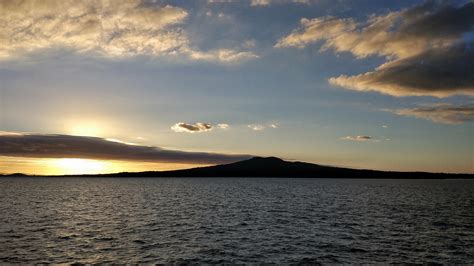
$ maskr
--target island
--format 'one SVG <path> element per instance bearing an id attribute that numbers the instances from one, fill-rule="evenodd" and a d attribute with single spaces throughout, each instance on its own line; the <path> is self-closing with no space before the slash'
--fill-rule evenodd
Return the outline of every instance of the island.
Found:
<path id="1" fill-rule="evenodd" d="M 405 179 L 470 179 L 474 178 L 474 174 L 460 173 L 440 173 L 383 171 L 363 169 L 356 169 L 328 166 L 310 163 L 295 161 L 286 161 L 276 157 L 254 157 L 247 160 L 226 164 L 177 170 L 163 171 L 127 172 L 91 175 L 59 175 L 55 177 L 137 177 L 211 177 L 215 178 L 238 177 L 263 177 L 286 178 L 347 178 L 370 179 L 394 179 L 398 178 Z M 30 177 L 27 175 L 18 173 L 18 174 L 1 175 L 0 177 Z"/>

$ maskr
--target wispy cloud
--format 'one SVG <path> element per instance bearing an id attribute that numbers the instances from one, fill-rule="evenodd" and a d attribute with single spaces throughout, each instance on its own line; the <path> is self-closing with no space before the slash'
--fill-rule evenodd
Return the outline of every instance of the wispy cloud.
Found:
<path id="1" fill-rule="evenodd" d="M 0 136 L 19 136 L 23 135 L 21 133 L 13 132 L 4 131 L 0 131 Z"/>
<path id="2" fill-rule="evenodd" d="M 377 140 L 370 136 L 366 135 L 358 135 L 356 136 L 346 136 L 339 139 L 343 140 L 356 141 L 362 142 L 367 141 L 377 141 Z"/>
<path id="3" fill-rule="evenodd" d="M 308 5 L 314 2 L 316 2 L 316 0 L 250 0 L 246 1 L 238 0 L 208 0 L 208 3 L 237 3 L 247 2 L 250 6 L 255 7 L 266 7 L 271 5 L 272 4 L 283 4 L 287 3 L 304 4 Z"/>
<path id="4" fill-rule="evenodd" d="M 229 129 L 230 127 L 228 124 L 224 123 L 219 123 L 221 124 L 217 124 L 217 127 L 221 129 Z"/>
<path id="5" fill-rule="evenodd" d="M 417 107 L 413 108 L 393 109 L 383 109 L 387 111 L 394 113 L 398 115 L 418 118 L 422 119 L 429 120 L 436 123 L 451 124 L 460 124 L 471 121 L 474 121 L 474 106 L 468 105 L 455 106 L 448 104 L 439 104 L 437 105 L 430 105 Z"/>
<path id="6" fill-rule="evenodd" d="M 230 19 L 231 17 L 231 16 L 226 14 L 222 12 L 213 12 L 212 10 L 208 10 L 205 14 L 207 15 L 205 16 L 211 17 L 215 17 L 219 19 Z"/>
<path id="7" fill-rule="evenodd" d="M 0 59 L 12 58 L 49 49 L 68 49 L 78 53 L 86 53 L 109 57 L 123 57 L 139 55 L 162 56 L 183 56 L 191 59 L 200 60 L 227 62 L 234 62 L 244 59 L 257 58 L 252 52 L 235 49 L 219 49 L 204 51 L 194 48 L 183 26 L 189 14 L 182 8 L 174 6 L 140 1 L 141 0 L 115 1 L 95 0 L 91 1 L 55 0 L 33 1 L 13 1 L 0 1 L 0 55 Z"/>
<path id="8" fill-rule="evenodd" d="M 229 49 L 219 49 L 207 51 L 202 51 L 187 49 L 185 49 L 186 54 L 189 55 L 190 58 L 198 60 L 210 61 L 231 62 L 235 62 L 257 58 L 260 57 L 252 51 L 245 51 Z"/>
<path id="9" fill-rule="evenodd" d="M 266 124 L 251 124 L 247 125 L 247 127 L 255 131 L 262 131 L 268 128 L 275 129 L 279 127 L 279 123 L 270 123 Z"/>
<path id="10" fill-rule="evenodd" d="M 329 79 L 331 84 L 358 91 L 374 91 L 394 96 L 417 96 L 426 95 L 438 97 L 444 97 L 457 94 L 474 95 L 474 55 L 472 43 L 464 43 L 463 35 L 474 28 L 474 1 L 459 7 L 451 5 L 447 2 L 428 1 L 424 4 L 400 11 L 377 16 L 371 16 L 366 22 L 358 22 L 351 18 L 344 18 L 326 17 L 310 19 L 305 18 L 301 19 L 301 26 L 288 35 L 282 38 L 274 46 L 278 48 L 287 47 L 305 48 L 307 45 L 322 41 L 321 51 L 331 49 L 337 52 L 349 52 L 359 58 L 363 58 L 372 55 L 385 56 L 389 61 L 370 72 L 354 76 L 343 75 Z"/>
<path id="11" fill-rule="evenodd" d="M 269 0 L 251 0 L 251 1 L 250 5 L 253 6 L 266 6 L 270 4 L 272 2 Z"/>
<path id="12" fill-rule="evenodd" d="M 264 125 L 256 124 L 249 124 L 247 127 L 255 131 L 261 131 L 265 129 L 265 126 Z"/>
<path id="13" fill-rule="evenodd" d="M 250 0 L 250 6 L 255 6 L 253 7 L 260 6 L 268 6 L 272 4 L 284 4 L 289 3 L 300 4 L 304 4 L 308 5 L 312 3 L 313 2 L 317 2 L 314 0 Z"/>
<path id="14" fill-rule="evenodd" d="M 42 158 L 79 158 L 88 159 L 111 160 L 138 161 L 201 164 L 216 164 L 233 162 L 249 158 L 249 155 L 236 155 L 202 152 L 191 152 L 176 150 L 169 150 L 158 147 L 138 145 L 132 145 L 119 141 L 112 141 L 102 138 L 65 135 L 22 134 L 2 134 L 0 137 L 0 156 Z"/>
<path id="15" fill-rule="evenodd" d="M 247 40 L 241 45 L 245 48 L 250 49 L 255 48 L 257 44 L 256 42 L 257 41 L 253 39 L 249 39 Z"/>

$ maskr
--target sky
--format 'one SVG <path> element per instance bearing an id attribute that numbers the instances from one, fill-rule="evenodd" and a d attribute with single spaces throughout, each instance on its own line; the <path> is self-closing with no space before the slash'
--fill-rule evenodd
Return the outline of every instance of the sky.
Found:
<path id="1" fill-rule="evenodd" d="M 59 174 L 77 174 L 176 169 L 233 162 L 256 156 L 272 156 L 327 165 L 384 170 L 474 173 L 474 1 L 296 0 L 241 0 L 162 1 L 134 0 L 119 1 L 93 0 L 76 1 L 68 0 L 0 0 L 0 173 Z"/>

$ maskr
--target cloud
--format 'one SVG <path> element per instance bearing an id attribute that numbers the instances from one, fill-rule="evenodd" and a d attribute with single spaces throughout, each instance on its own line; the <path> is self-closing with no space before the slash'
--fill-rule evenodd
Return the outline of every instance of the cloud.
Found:
<path id="1" fill-rule="evenodd" d="M 250 40 L 246 40 L 243 44 L 242 46 L 248 49 L 255 48 L 256 46 L 256 41 L 253 39 L 248 39 Z"/>
<path id="2" fill-rule="evenodd" d="M 216 13 L 211 11 L 212 10 L 210 10 L 205 13 L 207 15 L 205 16 L 212 17 L 216 17 L 220 19 L 228 19 L 232 18 L 230 16 L 225 14 L 226 13 L 220 12 Z"/>
<path id="3" fill-rule="evenodd" d="M 0 137 L 3 136 L 19 136 L 23 134 L 20 133 L 12 132 L 4 131 L 0 131 Z"/>
<path id="4" fill-rule="evenodd" d="M 388 61 L 371 72 L 354 76 L 343 75 L 329 79 L 331 84 L 358 91 L 375 91 L 394 96 L 426 96 L 445 97 L 457 94 L 474 95 L 473 69 L 474 54 L 471 43 L 465 43 L 463 36 L 474 29 L 474 1 L 458 7 L 450 5 L 446 2 L 429 1 L 424 4 L 400 11 L 377 16 L 373 15 L 364 22 L 358 22 L 351 18 L 344 18 L 326 17 L 310 19 L 304 18 L 300 21 L 301 26 L 288 35 L 282 38 L 274 46 L 278 48 L 287 47 L 303 48 L 310 44 L 322 42 L 321 50 L 333 50 L 337 52 L 349 52 L 358 58 L 362 58 L 372 55 L 384 56 Z"/>
<path id="5" fill-rule="evenodd" d="M 374 71 L 354 76 L 341 75 L 341 76 L 329 79 L 330 84 L 336 85 L 358 91 L 375 91 L 384 94 L 395 96 L 422 96 L 427 95 L 437 97 L 445 97 L 457 94 L 474 96 L 474 46 L 457 45 L 450 47 L 431 50 L 419 55 L 388 62 L 380 66 Z"/>
<path id="6" fill-rule="evenodd" d="M 341 19 L 329 16 L 320 18 L 310 19 L 304 18 L 300 20 L 301 27 L 277 42 L 276 47 L 303 47 L 319 41 L 323 41 L 322 49 L 333 49 L 338 52 L 350 52 L 358 57 L 365 57 L 371 55 L 378 55 L 402 58 L 422 53 L 431 48 L 448 46 L 460 40 L 463 34 L 472 30 L 474 25 L 474 3 L 468 3 L 461 7 L 456 7 L 445 4 L 437 4 L 431 0 L 422 5 L 396 12 L 391 12 L 385 15 L 378 16 L 372 15 L 367 21 L 360 23 L 351 18 L 345 18 Z"/>
<path id="7" fill-rule="evenodd" d="M 232 62 L 252 59 L 260 57 L 254 53 L 250 51 L 242 51 L 230 49 L 218 49 L 209 51 L 205 51 L 189 50 L 189 48 L 186 52 L 190 58 L 198 60 L 211 61 Z"/>
<path id="8" fill-rule="evenodd" d="M 250 158 L 252 156 L 246 155 L 235 155 L 201 152 L 191 152 L 175 150 L 169 150 L 158 147 L 135 145 L 131 145 L 121 142 L 113 141 L 109 141 L 103 138 L 65 135 L 20 134 L 4 134 L 0 136 L 0 156 L 43 158 L 76 158 L 106 160 L 115 160 L 157 162 L 203 164 L 215 164 L 228 163 Z"/>
<path id="9" fill-rule="evenodd" d="M 309 5 L 314 2 L 316 1 L 314 0 L 292 0 L 293 3 L 295 3 Z"/>
<path id="10" fill-rule="evenodd" d="M 448 104 L 440 104 L 436 105 L 432 105 L 412 108 L 396 109 L 393 110 L 387 109 L 384 110 L 394 113 L 398 115 L 419 118 L 432 121 L 436 123 L 451 124 L 460 124 L 471 121 L 474 121 L 474 106 L 470 105 L 466 105 L 456 106 Z"/>
<path id="11" fill-rule="evenodd" d="M 206 123 L 202 123 L 188 124 L 183 122 L 179 122 L 172 126 L 171 129 L 176 132 L 196 133 L 203 132 L 211 131 L 213 128 L 212 124 Z"/>
<path id="12" fill-rule="evenodd" d="M 308 5 L 312 3 L 310 2 L 315 2 L 315 0 L 251 0 L 250 2 L 250 6 L 268 6 L 272 4 L 284 4 L 289 3 L 300 4 L 304 4 Z"/>
<path id="13" fill-rule="evenodd" d="M 251 0 L 251 1 L 250 5 L 253 6 L 265 6 L 269 5 L 271 1 L 269 0 Z"/>
<path id="14" fill-rule="evenodd" d="M 261 131 L 265 129 L 265 126 L 258 124 L 251 124 L 247 126 L 249 127 L 247 128 L 249 128 L 255 131 Z"/>
<path id="15" fill-rule="evenodd" d="M 172 126 L 171 129 L 176 132 L 197 133 L 202 132 L 206 132 L 210 131 L 214 129 L 213 125 L 209 123 L 200 123 L 190 124 L 182 122 L 179 122 Z M 215 127 L 219 129 L 226 130 L 230 128 L 229 124 L 224 123 L 220 123 L 215 126 Z"/>
<path id="16" fill-rule="evenodd" d="M 266 7 L 271 5 L 272 4 L 283 4 L 287 3 L 304 4 L 308 5 L 316 1 L 314 0 L 249 0 L 248 2 L 251 7 Z M 208 3 L 212 4 L 219 3 L 219 4 L 226 3 L 240 3 L 243 1 L 239 0 L 208 0 Z"/>
<path id="17" fill-rule="evenodd" d="M 67 49 L 80 53 L 88 53 L 108 57 L 123 57 L 139 55 L 160 56 L 174 56 L 181 55 L 192 59 L 219 60 L 226 62 L 243 59 L 249 52 L 228 49 L 223 52 L 219 49 L 206 52 L 201 51 L 193 47 L 187 33 L 182 27 L 188 16 L 188 12 L 182 8 L 169 5 L 158 5 L 153 3 L 137 0 L 117 1 L 95 0 L 87 0 L 81 1 L 63 0 L 24 1 L 13 0 L 0 2 L 0 59 L 13 58 L 49 49 Z M 200 57 L 193 56 L 200 52 Z"/>
<path id="18" fill-rule="evenodd" d="M 214 4 L 218 3 L 216 4 L 225 3 L 231 3 L 236 1 L 234 0 L 208 0 L 208 2 L 207 0 L 208 4 Z"/>
<path id="19" fill-rule="evenodd" d="M 374 138 L 370 136 L 364 135 L 358 135 L 356 136 L 346 136 L 341 138 L 342 140 L 359 141 L 361 142 L 366 141 L 374 141 Z"/>
<path id="20" fill-rule="evenodd" d="M 138 54 L 151 54 L 160 55 L 169 53 L 187 45 L 188 41 L 183 31 L 177 26 L 185 20 L 188 14 L 184 9 L 167 5 L 162 7 L 146 6 L 137 0 L 121 2 L 103 1 L 43 0 L 45 1 L 1 1 L 0 7 L 1 41 L 0 55 L 5 56 L 57 47 L 64 47 L 79 51 L 93 51 L 112 56 L 124 56 Z"/>
<path id="21" fill-rule="evenodd" d="M 231 128 L 230 127 L 229 125 L 224 123 L 219 123 L 221 124 L 217 124 L 217 127 L 221 129 L 225 129 L 224 130 Z"/>
<path id="22" fill-rule="evenodd" d="M 267 124 L 251 124 L 247 125 L 247 127 L 255 131 L 262 131 L 268 128 L 275 129 L 279 127 L 281 125 L 278 123 L 269 123 Z"/>
<path id="23" fill-rule="evenodd" d="M 329 46 L 329 40 L 344 32 L 350 32 L 356 28 L 356 23 L 351 19 L 339 19 L 332 17 L 325 17 L 312 19 L 302 18 L 300 21 L 301 27 L 295 30 L 287 36 L 280 39 L 275 45 L 276 48 L 291 47 L 303 48 L 310 44 L 314 43 L 321 40 L 327 40 L 327 46 Z"/>

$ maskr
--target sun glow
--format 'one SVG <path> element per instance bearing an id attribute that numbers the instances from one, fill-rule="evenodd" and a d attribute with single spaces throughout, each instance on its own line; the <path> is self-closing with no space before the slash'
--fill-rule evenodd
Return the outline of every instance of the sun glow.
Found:
<path id="1" fill-rule="evenodd" d="M 70 134 L 78 136 L 93 136 L 97 137 L 98 136 L 102 136 L 104 133 L 104 128 L 98 123 L 92 122 L 88 122 L 86 123 L 76 123 L 70 126 L 69 125 L 69 130 Z"/>
<path id="2" fill-rule="evenodd" d="M 85 159 L 69 158 L 64 158 L 62 159 L 57 159 L 52 162 L 52 167 L 58 172 L 65 174 L 94 174 L 106 172 L 110 168 L 106 162 L 94 160 Z"/>
<path id="3" fill-rule="evenodd" d="M 184 169 L 197 166 L 193 164 L 165 163 L 143 162 L 107 160 L 101 160 L 74 158 L 30 158 L 8 157 L 0 156 L 0 174 L 22 173 L 36 175 L 88 175 L 125 172 L 158 171 Z"/>

